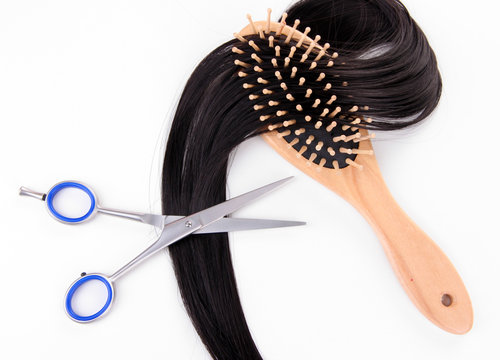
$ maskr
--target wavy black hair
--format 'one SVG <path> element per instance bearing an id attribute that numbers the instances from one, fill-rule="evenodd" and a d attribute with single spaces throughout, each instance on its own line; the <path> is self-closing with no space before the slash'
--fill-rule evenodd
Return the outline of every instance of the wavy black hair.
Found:
<path id="1" fill-rule="evenodd" d="M 340 55 L 344 63 L 344 76 L 350 81 L 345 98 L 370 107 L 366 114 L 375 120 L 369 126 L 377 130 L 400 129 L 421 121 L 431 113 L 438 103 L 441 92 L 441 80 L 434 54 L 425 36 L 401 2 L 394 0 L 301 0 L 286 10 L 289 19 L 300 19 L 300 28 L 311 27 L 311 33 L 321 35 L 322 41 L 328 42 Z M 187 82 L 176 111 L 171 128 L 164 158 L 162 180 L 162 209 L 165 214 L 190 214 L 225 200 L 228 163 L 231 152 L 245 140 L 265 131 L 248 102 L 248 93 L 243 90 L 237 76 L 232 48 L 240 40 L 234 39 L 223 44 L 209 54 L 196 68 Z M 184 304 L 193 324 L 211 356 L 218 360 L 262 359 L 245 320 L 237 289 L 232 263 L 227 233 L 193 235 L 168 247 Z"/>

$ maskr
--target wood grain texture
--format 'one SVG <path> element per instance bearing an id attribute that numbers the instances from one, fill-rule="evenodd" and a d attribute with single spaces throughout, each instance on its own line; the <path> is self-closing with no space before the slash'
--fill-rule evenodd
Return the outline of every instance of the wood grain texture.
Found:
<path id="1" fill-rule="evenodd" d="M 382 245 L 396 275 L 407 294 L 419 310 L 432 322 L 443 329 L 455 334 L 465 334 L 471 329 L 473 322 L 473 311 L 468 293 L 458 273 L 451 262 L 438 246 L 408 217 L 395 201 L 386 186 L 374 156 L 358 155 L 355 161 L 363 166 L 363 171 L 350 166 L 339 170 L 322 168 L 301 156 L 297 157 L 297 152 L 289 147 L 286 141 L 272 133 L 262 135 L 267 143 L 288 161 L 305 173 L 342 197 L 354 206 L 365 218 L 374 230 Z M 444 294 L 451 296 L 451 306 L 443 306 L 442 299 Z M 371 149 L 371 141 L 360 142 L 360 149 Z"/>
<path id="2" fill-rule="evenodd" d="M 399 281 L 410 298 L 416 306 L 428 319 L 441 328 L 455 334 L 465 334 L 471 329 L 473 322 L 473 311 L 468 293 L 459 275 L 451 262 L 438 246 L 407 216 L 395 201 L 386 186 L 374 155 L 358 155 L 355 161 L 364 167 L 362 171 L 351 166 L 338 170 L 321 167 L 300 156 L 283 138 L 276 136 L 276 131 L 262 135 L 266 142 L 288 161 L 299 169 L 342 197 L 354 206 L 365 218 L 374 230 L 380 241 Z M 266 21 L 257 21 L 238 32 L 243 36 L 253 34 L 253 26 L 265 29 L 268 24 Z M 360 149 L 372 150 L 371 141 L 360 142 Z M 277 31 L 281 25 L 275 22 L 269 22 L 270 31 Z M 443 295 L 451 297 L 451 303 L 448 307 L 442 304 Z M 282 29 L 285 36 L 289 33 L 292 27 L 286 26 Z M 296 32 L 293 37 L 296 41 L 301 34 Z M 307 37 L 305 43 L 310 43 L 312 39 Z"/>

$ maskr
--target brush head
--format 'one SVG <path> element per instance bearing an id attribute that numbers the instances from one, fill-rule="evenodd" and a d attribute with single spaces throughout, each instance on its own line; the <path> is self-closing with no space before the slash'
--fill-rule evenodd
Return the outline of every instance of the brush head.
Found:
<path id="1" fill-rule="evenodd" d="M 250 15 L 248 17 L 253 34 L 244 36 L 234 34 L 238 41 L 233 48 L 233 53 L 237 76 L 242 88 L 248 92 L 249 106 L 254 109 L 256 121 L 262 121 L 263 131 L 275 131 L 277 136 L 281 137 L 297 152 L 297 156 L 306 158 L 309 162 L 327 168 L 340 169 L 349 166 L 361 167 L 354 161 L 358 155 L 372 155 L 372 150 L 359 150 L 360 141 L 371 139 L 374 135 L 362 135 L 360 130 L 372 121 L 362 113 L 367 111 L 369 107 L 354 104 L 355 99 L 346 89 L 349 85 L 347 80 L 342 78 L 342 58 L 326 44 L 319 45 L 320 36 L 309 38 L 310 27 L 302 32 L 298 30 L 300 20 L 295 20 L 293 27 L 285 25 L 286 14 L 283 15 L 281 23 L 270 23 L 268 10 L 267 22 L 254 23 Z"/>

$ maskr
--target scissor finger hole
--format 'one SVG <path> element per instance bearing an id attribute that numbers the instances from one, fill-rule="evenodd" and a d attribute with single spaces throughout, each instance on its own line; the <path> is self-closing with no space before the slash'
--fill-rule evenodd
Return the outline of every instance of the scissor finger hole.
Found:
<path id="1" fill-rule="evenodd" d="M 74 283 L 68 292 L 66 300 L 66 308 L 68 315 L 76 321 L 87 322 L 95 319 L 102 315 L 109 307 L 113 298 L 113 290 L 109 281 L 102 276 L 95 274 L 91 274 L 83 277 Z"/>
<path id="2" fill-rule="evenodd" d="M 96 205 L 95 197 L 91 190 L 82 184 L 75 182 L 63 182 L 53 187 L 48 194 L 46 198 L 47 204 L 50 212 L 58 219 L 65 222 L 75 223 L 83 221 L 90 217 L 94 210 Z"/>

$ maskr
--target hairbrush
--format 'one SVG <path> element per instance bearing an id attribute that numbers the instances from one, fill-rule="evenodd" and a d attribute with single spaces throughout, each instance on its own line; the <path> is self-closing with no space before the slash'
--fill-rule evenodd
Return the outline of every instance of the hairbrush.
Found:
<path id="1" fill-rule="evenodd" d="M 300 20 L 295 20 L 292 26 L 286 24 L 287 15 L 283 14 L 279 23 L 271 21 L 269 8 L 266 21 L 255 21 L 248 15 L 249 24 L 238 33 L 233 34 L 237 40 L 233 48 L 236 76 L 249 100 L 249 111 L 255 112 L 256 121 L 262 121 L 262 136 L 269 145 L 293 165 L 345 199 L 361 213 L 372 227 L 380 240 L 394 271 L 407 294 L 419 310 L 432 322 L 446 331 L 457 334 L 464 334 L 471 329 L 473 321 L 472 305 L 466 289 L 459 275 L 450 261 L 442 251 L 403 211 L 394 200 L 383 179 L 375 158 L 370 139 L 375 136 L 368 131 L 374 120 L 367 116 L 368 107 L 355 103 L 356 99 L 346 91 L 349 85 L 349 79 L 342 79 L 342 67 L 347 65 L 342 62 L 342 57 L 327 44 L 320 45 L 320 36 L 311 37 L 309 28 L 299 31 Z"/>

